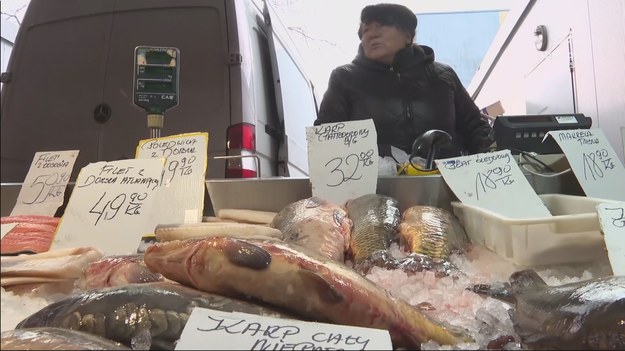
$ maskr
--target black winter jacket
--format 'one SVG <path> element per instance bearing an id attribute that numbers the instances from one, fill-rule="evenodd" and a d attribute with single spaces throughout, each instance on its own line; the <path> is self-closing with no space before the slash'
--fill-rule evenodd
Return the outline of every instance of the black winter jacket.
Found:
<path id="1" fill-rule="evenodd" d="M 333 70 L 330 77 L 328 87 L 321 102 L 318 117 L 314 124 L 319 125 L 325 123 L 373 118 L 377 133 L 380 155 L 385 156 L 383 150 L 390 150 L 390 144 L 410 154 L 413 143 L 416 137 L 431 129 L 442 129 L 452 136 L 452 146 L 440 153 L 438 158 L 454 157 L 462 153 L 472 154 L 486 151 L 493 142 L 492 130 L 450 66 L 434 61 L 434 52 L 429 46 L 413 45 L 399 51 L 395 56 L 393 64 L 389 66 L 366 58 L 362 46 L 352 63 L 341 66 Z"/>

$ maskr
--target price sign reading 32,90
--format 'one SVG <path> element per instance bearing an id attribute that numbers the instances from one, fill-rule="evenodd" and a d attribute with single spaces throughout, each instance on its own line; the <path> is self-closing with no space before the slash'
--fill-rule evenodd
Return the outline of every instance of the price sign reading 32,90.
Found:
<path id="1" fill-rule="evenodd" d="M 378 168 L 377 136 L 373 120 L 367 120 L 332 123 L 307 128 L 307 134 L 310 178 L 312 185 L 312 194 L 332 202 L 342 203 L 349 199 L 362 195 L 376 192 Z"/>

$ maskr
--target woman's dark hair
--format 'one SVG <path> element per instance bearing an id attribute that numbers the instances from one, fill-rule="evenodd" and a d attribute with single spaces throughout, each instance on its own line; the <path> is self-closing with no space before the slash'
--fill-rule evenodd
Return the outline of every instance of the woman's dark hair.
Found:
<path id="1" fill-rule="evenodd" d="M 362 11 L 358 33 L 360 39 L 362 36 L 362 28 L 364 24 L 375 22 L 382 24 L 382 25 L 393 26 L 410 34 L 413 41 L 417 25 L 417 17 L 412 11 L 403 5 L 393 4 L 377 4 L 364 7 Z"/>

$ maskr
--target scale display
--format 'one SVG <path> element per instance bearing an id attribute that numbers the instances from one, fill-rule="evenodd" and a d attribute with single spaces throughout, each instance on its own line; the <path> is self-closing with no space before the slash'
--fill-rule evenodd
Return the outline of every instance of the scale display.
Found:
<path id="1" fill-rule="evenodd" d="M 179 49 L 171 47 L 156 47 L 140 46 L 135 49 L 134 82 L 133 86 L 134 104 L 144 109 L 149 113 L 162 114 L 167 110 L 178 105 L 179 69 Z"/>
<path id="2" fill-rule="evenodd" d="M 543 139 L 548 131 L 575 129 L 589 129 L 592 124 L 592 119 L 581 114 L 552 114 L 550 115 L 537 115 L 497 116 L 493 126 L 495 138 L 498 149 L 510 149 L 513 154 L 518 154 L 519 150 L 527 152 L 535 152 L 539 154 L 554 154 L 563 153 L 553 138 L 547 138 L 543 143 Z"/>

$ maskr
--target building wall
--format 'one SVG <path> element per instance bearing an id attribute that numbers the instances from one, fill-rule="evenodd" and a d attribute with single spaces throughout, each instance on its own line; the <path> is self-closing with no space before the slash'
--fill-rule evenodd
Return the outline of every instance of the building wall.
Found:
<path id="1" fill-rule="evenodd" d="M 601 128 L 623 163 L 624 149 L 620 129 L 625 126 L 625 0 L 523 0 L 511 13 L 504 24 L 505 29 L 498 34 L 468 89 L 480 108 L 498 100 L 502 102 L 506 115 L 545 113 L 559 113 L 580 112 L 593 119 L 593 128 Z M 548 35 L 548 44 L 545 51 L 538 51 L 534 46 L 534 29 L 539 25 L 545 25 Z M 575 67 L 572 76 L 569 69 L 569 53 Z"/>

